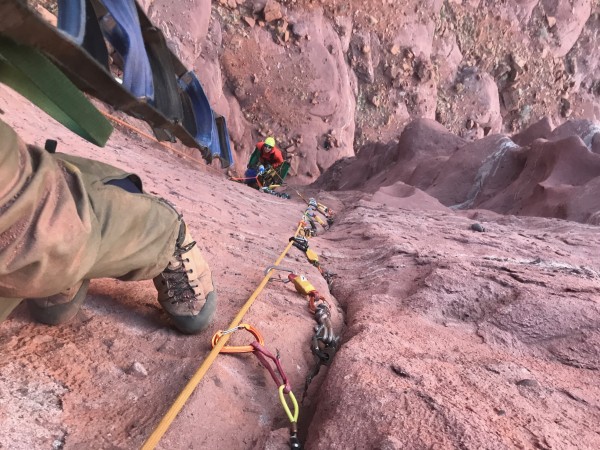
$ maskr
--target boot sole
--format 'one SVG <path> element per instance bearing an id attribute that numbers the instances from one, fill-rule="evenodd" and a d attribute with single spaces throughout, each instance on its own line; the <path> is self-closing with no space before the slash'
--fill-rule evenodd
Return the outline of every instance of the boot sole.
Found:
<path id="1" fill-rule="evenodd" d="M 69 321 L 74 318 L 82 305 L 86 297 L 90 282 L 89 280 L 84 280 L 78 291 L 70 302 L 62 304 L 45 307 L 41 307 L 32 301 L 28 302 L 30 312 L 33 318 L 38 322 L 49 325 L 55 325 L 62 324 Z"/>
<path id="2" fill-rule="evenodd" d="M 193 316 L 178 316 L 170 315 L 171 319 L 178 330 L 185 334 L 195 334 L 200 332 L 207 328 L 211 323 L 217 308 L 217 293 L 215 289 L 208 294 L 204 305 L 197 315 Z"/>

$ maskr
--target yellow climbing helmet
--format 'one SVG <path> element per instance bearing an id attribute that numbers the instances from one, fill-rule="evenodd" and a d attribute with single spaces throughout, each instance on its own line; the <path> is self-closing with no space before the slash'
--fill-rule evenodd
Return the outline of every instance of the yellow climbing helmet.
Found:
<path id="1" fill-rule="evenodd" d="M 272 137 L 267 137 L 264 142 L 264 144 L 272 148 L 275 147 L 276 143 L 274 138 Z"/>

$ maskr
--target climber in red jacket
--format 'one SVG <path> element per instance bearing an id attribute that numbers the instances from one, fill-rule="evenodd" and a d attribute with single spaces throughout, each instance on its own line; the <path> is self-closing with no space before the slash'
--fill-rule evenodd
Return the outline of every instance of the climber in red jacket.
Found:
<path id="1" fill-rule="evenodd" d="M 285 160 L 280 149 L 276 147 L 275 139 L 272 137 L 267 137 L 265 140 L 257 143 L 248 163 L 245 175 L 247 184 L 255 187 L 265 181 L 277 181 L 279 180 L 273 180 L 273 176 L 278 175 L 277 179 L 281 180 L 287 172 L 287 169 L 283 175 L 280 174 L 280 169 Z M 260 180 L 257 184 L 258 177 L 260 177 Z"/>
<path id="2" fill-rule="evenodd" d="M 276 145 L 274 137 L 267 137 L 264 142 L 257 143 L 255 151 L 258 150 L 259 154 L 259 160 L 260 164 L 265 165 L 269 165 L 274 168 L 278 167 L 284 162 L 284 158 L 282 153 L 280 149 Z"/>

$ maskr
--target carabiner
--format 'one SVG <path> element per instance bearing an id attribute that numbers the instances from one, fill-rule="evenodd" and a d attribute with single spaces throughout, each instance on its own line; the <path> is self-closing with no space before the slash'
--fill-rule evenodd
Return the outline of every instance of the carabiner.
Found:
<path id="1" fill-rule="evenodd" d="M 228 330 L 223 331 L 219 330 L 213 335 L 211 343 L 212 343 L 212 348 L 214 348 L 221 337 L 227 334 L 229 334 L 241 329 L 244 329 L 251 333 L 255 338 L 255 341 L 259 342 L 262 345 L 264 345 L 264 340 L 262 336 L 258 330 L 248 324 L 240 324 L 238 326 Z M 244 346 L 224 346 L 220 351 L 220 353 L 250 353 L 254 351 L 254 347 L 250 345 Z"/>
<path id="2" fill-rule="evenodd" d="M 316 311 L 318 306 L 315 304 L 318 302 L 322 302 L 321 304 L 327 305 L 328 306 L 329 304 L 325 298 L 319 293 L 316 290 L 308 294 L 309 296 L 309 310 L 314 314 Z"/>
<path id="3" fill-rule="evenodd" d="M 294 236 L 294 237 L 289 238 L 289 241 L 293 242 L 293 245 L 300 250 L 304 252 L 308 250 L 309 246 L 308 241 L 305 237 L 298 236 Z"/>
<path id="4" fill-rule="evenodd" d="M 288 268 L 283 267 L 276 265 L 269 265 L 271 266 L 267 266 L 264 272 L 264 275 L 267 275 L 271 270 L 275 271 L 276 270 L 288 272 L 293 273 L 293 270 Z"/>
<path id="5" fill-rule="evenodd" d="M 291 423 L 296 423 L 298 419 L 299 414 L 299 410 L 297 401 L 291 389 L 288 394 L 292 402 L 294 409 L 294 413 L 292 414 L 285 398 L 284 393 L 285 385 L 281 385 L 278 390 L 281 403 Z"/>

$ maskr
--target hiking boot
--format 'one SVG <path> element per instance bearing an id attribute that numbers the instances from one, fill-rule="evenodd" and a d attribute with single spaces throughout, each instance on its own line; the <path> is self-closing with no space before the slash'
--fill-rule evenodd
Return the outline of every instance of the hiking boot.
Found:
<path id="1" fill-rule="evenodd" d="M 38 322 L 50 325 L 58 325 L 69 321 L 76 315 L 84 301 L 89 287 L 89 280 L 84 280 L 58 294 L 52 296 L 40 298 L 30 298 L 28 302 L 30 312 L 34 319 Z"/>
<path id="2" fill-rule="evenodd" d="M 171 317 L 176 327 L 182 332 L 188 334 L 196 333 L 203 330 L 209 325 L 216 310 L 216 303 L 217 297 L 212 280 L 211 271 L 196 244 L 192 239 L 184 222 L 182 220 L 176 244 L 175 251 L 164 271 L 152 280 L 158 292 L 158 301 Z"/>

